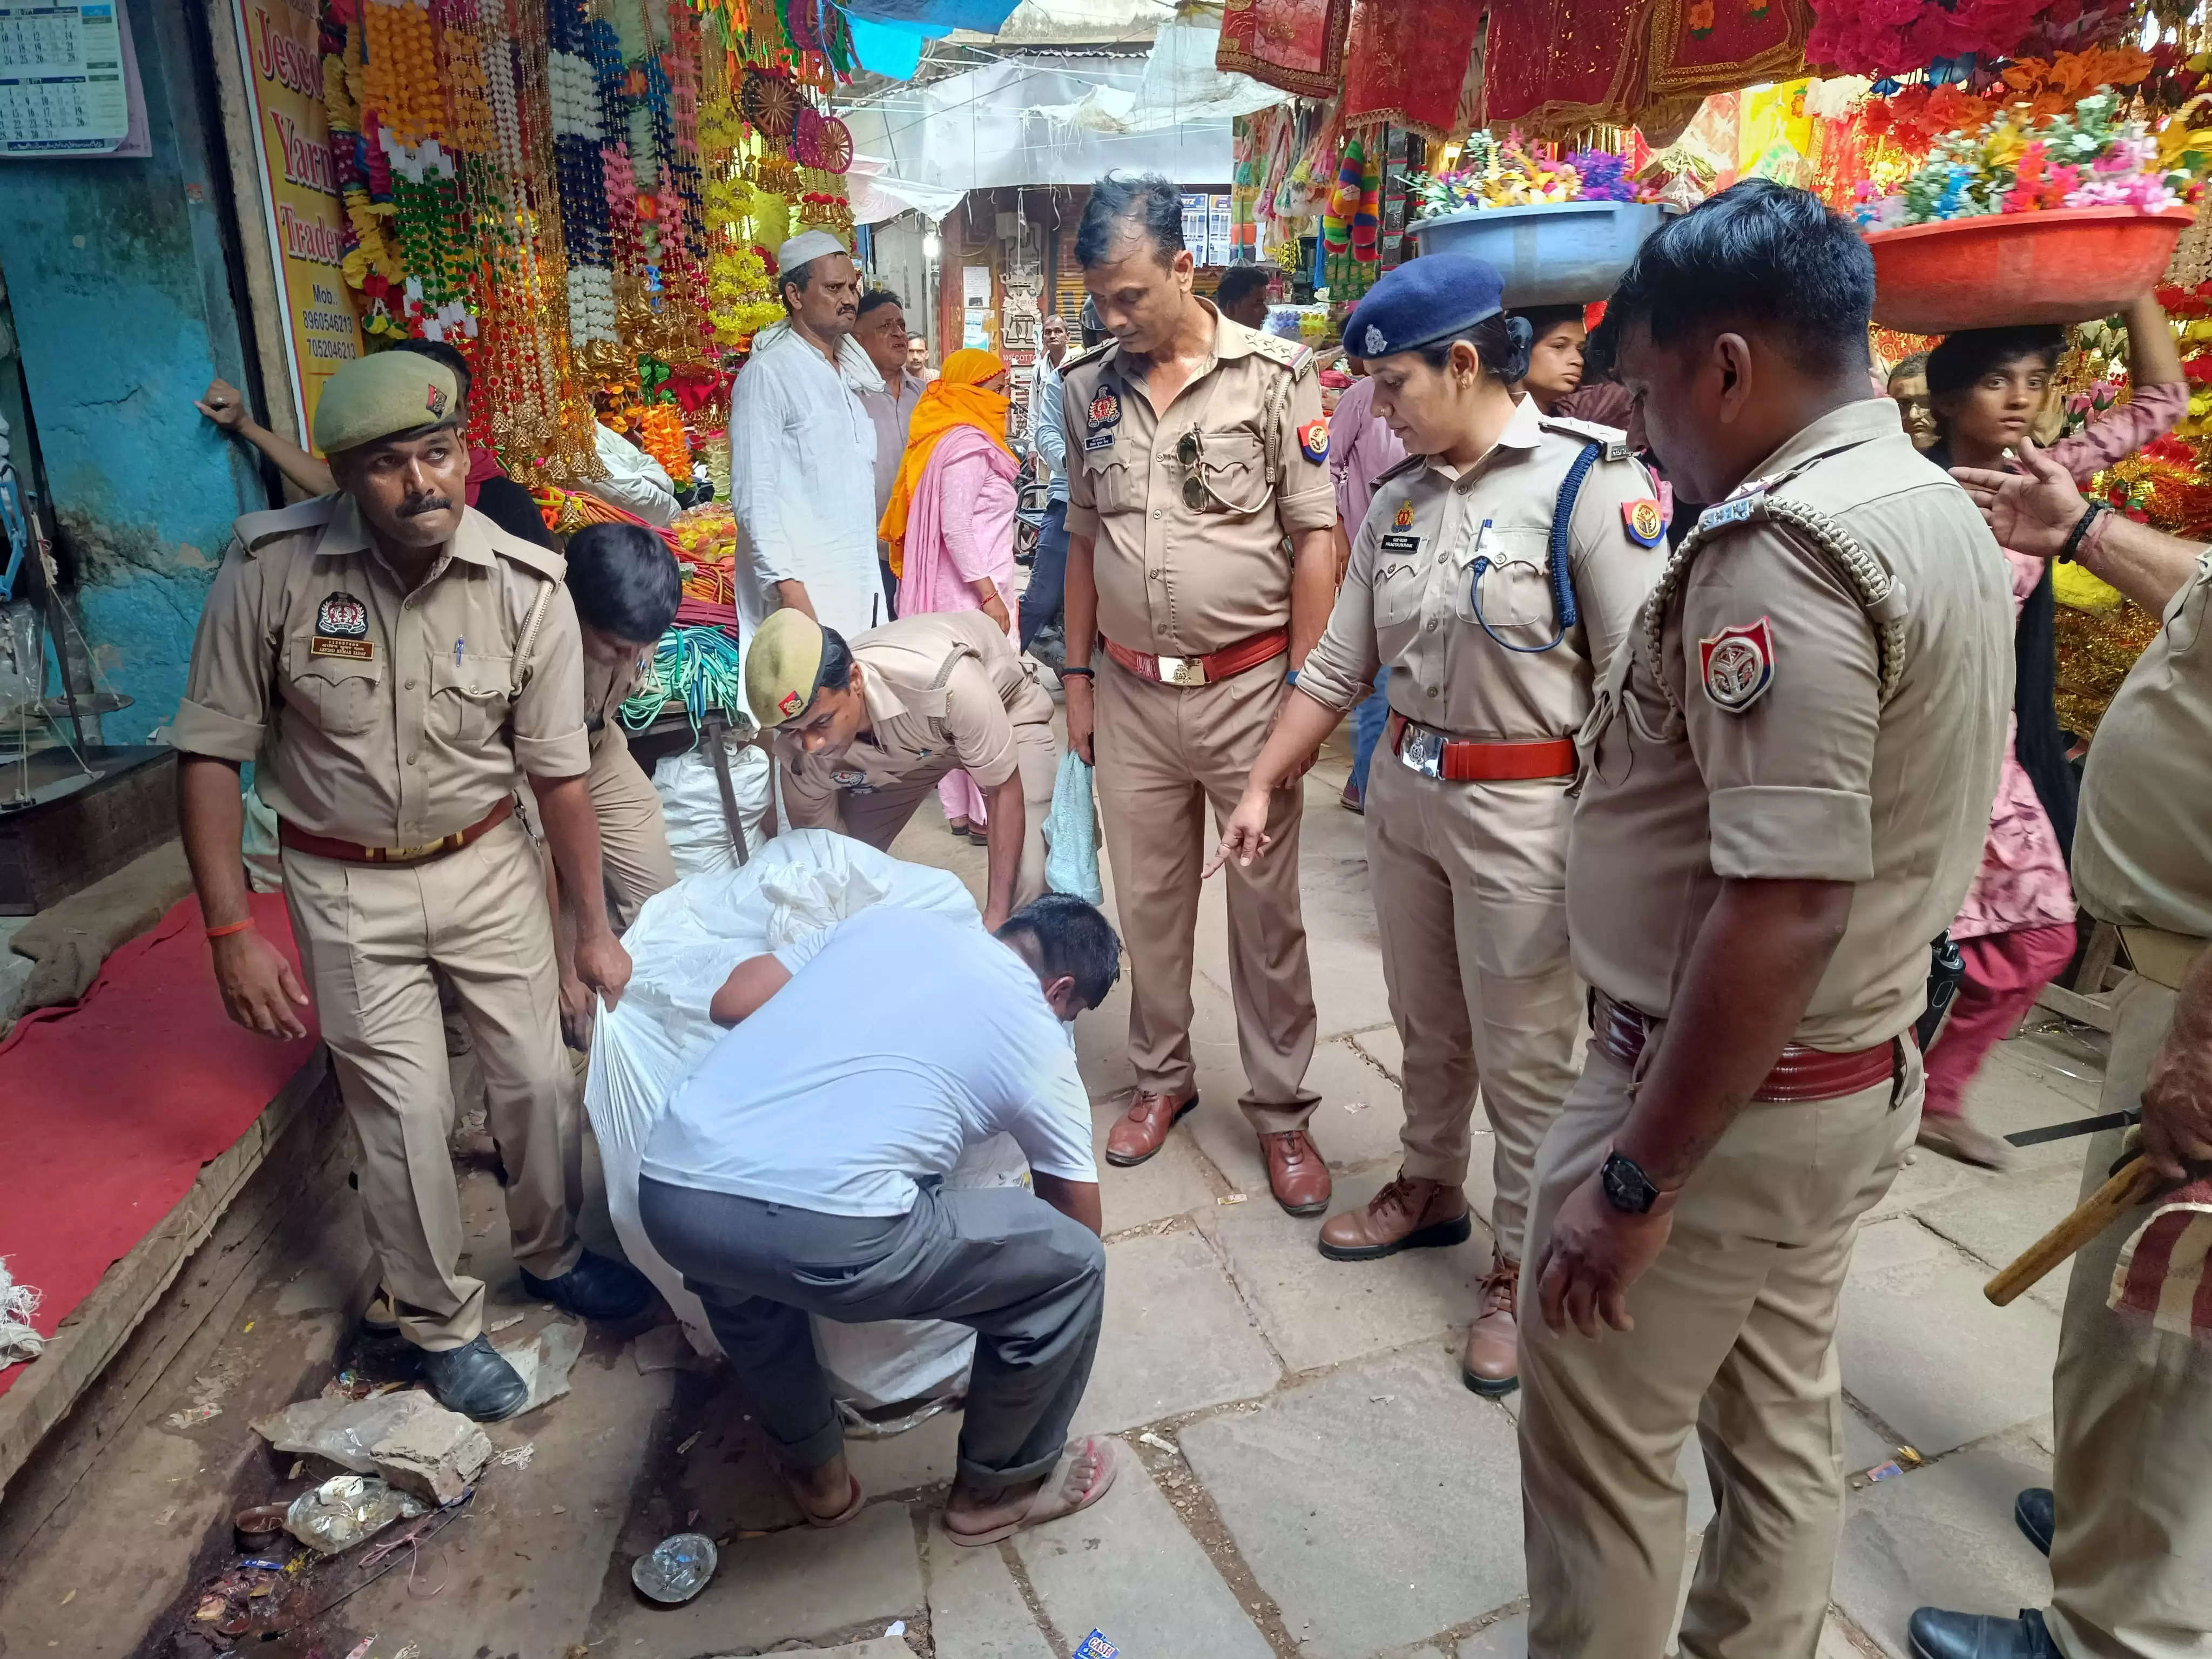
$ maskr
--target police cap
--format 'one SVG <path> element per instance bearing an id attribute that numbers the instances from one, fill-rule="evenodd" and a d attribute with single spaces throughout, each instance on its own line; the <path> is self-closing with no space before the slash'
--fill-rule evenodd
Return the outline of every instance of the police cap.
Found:
<path id="1" fill-rule="evenodd" d="M 461 416 L 459 390 L 450 369 L 416 352 L 386 351 L 344 363 L 327 381 L 319 399 L 313 421 L 313 446 L 327 456 L 403 432 L 458 422 Z"/>
<path id="2" fill-rule="evenodd" d="M 1441 252 L 1413 258 L 1382 276 L 1354 310 L 1344 331 L 1344 347 L 1355 356 L 1370 360 L 1409 350 L 1453 337 L 1503 312 L 1503 279 L 1497 269 L 1487 262 L 1468 255 Z"/>
<path id="3" fill-rule="evenodd" d="M 757 629 L 745 659 L 744 680 L 747 700 L 758 726 L 767 731 L 803 714 L 812 700 L 817 684 L 824 648 L 823 632 L 817 621 L 800 611 L 788 607 L 772 613 Z"/>

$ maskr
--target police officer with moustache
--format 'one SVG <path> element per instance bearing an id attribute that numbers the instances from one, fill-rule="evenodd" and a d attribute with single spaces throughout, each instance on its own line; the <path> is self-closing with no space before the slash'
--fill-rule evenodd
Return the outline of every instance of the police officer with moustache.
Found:
<path id="1" fill-rule="evenodd" d="M 1924 1004 L 1929 944 L 1954 914 L 1978 865 L 2012 696 L 2007 567 L 1966 495 L 1913 450 L 1893 402 L 1874 393 L 1866 358 L 1874 264 L 1856 230 L 1806 191 L 1753 179 L 1665 225 L 1638 252 L 1596 337 L 1640 406 L 1660 462 L 1686 497 L 1713 502 L 1668 561 L 1588 721 L 1565 886 L 1574 963 L 1592 991 L 1593 1030 L 1586 1067 L 1539 1151 L 1522 1297 L 1541 1307 L 1522 1328 L 1521 1447 L 1533 1659 L 1654 1659 L 1664 1649 L 1680 1595 L 1687 1504 L 1677 1458 L 1695 1430 L 1717 1499 L 1680 1625 L 1684 1659 L 1814 1659 L 1829 1593 L 1844 1499 L 1837 1308 L 1860 1218 L 1888 1189 L 1915 1138 L 1923 1076 L 1911 1032 Z"/>
<path id="2" fill-rule="evenodd" d="M 1266 852 L 1270 796 L 1389 665 L 1389 722 L 1368 783 L 1366 849 L 1392 1012 L 1403 1043 L 1406 1111 L 1403 1169 L 1363 1210 L 1333 1216 L 1321 1231 L 1320 1251 L 1334 1261 L 1376 1260 L 1409 1248 L 1457 1244 L 1470 1233 L 1464 1182 L 1477 1087 L 1494 1138 L 1493 1263 L 1462 1361 L 1467 1385 L 1486 1395 L 1510 1393 L 1517 1377 L 1516 1288 L 1535 1152 L 1575 1078 L 1571 1053 L 1583 1007 L 1568 946 L 1565 872 L 1577 732 L 1660 566 L 1664 528 L 1650 477 L 1615 430 L 1551 419 L 1513 389 L 1528 365 L 1528 325 L 1503 314 L 1501 276 L 1482 260 L 1443 253 L 1411 260 L 1382 277 L 1348 320 L 1346 337 L 1369 363 L 1376 409 L 1410 454 L 1379 479 L 1325 635 L 1307 659 L 1211 865 L 1249 865 Z"/>
<path id="3" fill-rule="evenodd" d="M 1176 185 L 1151 175 L 1109 175 L 1093 186 L 1076 239 L 1086 288 L 1111 342 L 1063 364 L 1063 406 L 1070 460 L 1064 682 L 1069 744 L 1097 766 L 1097 785 L 1133 976 L 1130 1048 L 1137 1091 L 1107 1143 L 1109 1162 L 1130 1166 L 1155 1155 L 1175 1121 L 1196 1106 L 1190 979 L 1207 802 L 1220 823 L 1233 811 L 1273 719 L 1281 684 L 1322 632 L 1335 589 L 1334 505 L 1317 374 L 1310 350 L 1234 323 L 1194 294 Z M 1229 877 L 1230 974 L 1248 1089 L 1241 1103 L 1261 1141 L 1274 1196 L 1291 1214 L 1319 1214 L 1329 1201 L 1329 1173 L 1304 1128 L 1318 1097 L 1304 1085 L 1317 1029 L 1299 901 L 1297 845 L 1303 798 L 1295 787 L 1273 795 L 1267 828 L 1280 855 Z"/>
<path id="4" fill-rule="evenodd" d="M 481 1334 L 483 1284 L 458 1271 L 463 1227 L 447 1138 L 453 1111 L 434 969 L 454 985 L 483 1066 L 490 1121 L 507 1171 L 506 1205 L 524 1289 L 587 1318 L 627 1319 L 649 1304 L 650 1286 L 628 1266 L 584 1252 L 574 1234 L 581 1180 L 575 1079 L 562 1042 L 553 933 L 538 858 L 512 807 L 518 775 L 526 775 L 577 921 L 576 976 L 611 1004 L 629 981 L 629 960 L 608 926 L 582 706 L 583 653 L 560 556 L 509 535 L 462 502 L 468 466 L 455 380 L 442 365 L 392 352 L 346 364 L 324 390 L 313 435 L 330 459 L 337 493 L 242 520 L 204 607 L 172 738 L 179 750 L 181 829 L 225 1001 L 232 1018 L 272 1038 L 299 1036 L 309 997 L 279 951 L 253 930 L 238 850 L 242 821 L 238 768 L 256 761 L 259 790 L 278 814 L 288 905 L 306 979 L 363 1152 L 359 1176 L 371 1247 L 434 1394 L 448 1407 L 486 1421 L 512 1414 L 527 1396 L 520 1376 Z"/>

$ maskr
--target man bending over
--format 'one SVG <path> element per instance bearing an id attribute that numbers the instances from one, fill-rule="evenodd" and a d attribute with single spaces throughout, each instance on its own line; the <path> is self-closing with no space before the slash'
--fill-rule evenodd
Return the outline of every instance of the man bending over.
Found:
<path id="1" fill-rule="evenodd" d="M 1091 1368 L 1102 1318 L 1104 1262 L 1089 1103 L 1064 1022 L 1099 1004 L 1119 975 L 1120 940 L 1097 910 L 1077 899 L 1048 894 L 1015 914 L 993 937 L 963 920 L 884 904 L 780 951 L 740 962 L 711 1001 L 713 1019 L 731 1029 L 680 1090 L 647 1143 L 641 1164 L 641 1219 L 652 1242 L 693 1288 L 785 1468 L 796 1499 L 811 1524 L 833 1526 L 858 1513 L 863 1500 L 807 1322 L 811 1314 L 844 1322 L 932 1318 L 969 1326 L 977 1334 L 955 1483 L 944 1522 L 956 1543 L 982 1545 L 1095 1503 L 1115 1478 L 1110 1440 L 1066 1441 Z M 945 1191 L 939 1184 L 968 1146 L 1005 1131 L 1030 1159 L 1036 1188 Z M 906 988 L 897 1028 L 854 1017 L 890 984 Z"/>

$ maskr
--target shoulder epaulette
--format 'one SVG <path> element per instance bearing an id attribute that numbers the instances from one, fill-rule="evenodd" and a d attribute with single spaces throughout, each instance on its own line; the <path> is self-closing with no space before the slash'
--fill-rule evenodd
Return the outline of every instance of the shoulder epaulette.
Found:
<path id="1" fill-rule="evenodd" d="M 1602 444 L 1604 447 L 1602 458 L 1609 462 L 1627 459 L 1632 453 L 1625 434 L 1621 429 L 1595 422 L 1566 417 L 1540 416 L 1540 424 L 1545 429 Z"/>
<path id="2" fill-rule="evenodd" d="M 1071 353 L 1062 360 L 1058 371 L 1064 378 L 1070 370 L 1095 361 L 1103 361 L 1106 354 L 1112 350 L 1119 343 L 1109 337 L 1093 345 Z"/>
<path id="3" fill-rule="evenodd" d="M 1425 465 L 1428 457 L 1419 454 L 1407 454 L 1374 479 L 1374 488 L 1378 489 L 1384 483 L 1401 475 L 1415 471 Z"/>
<path id="4" fill-rule="evenodd" d="M 565 576 L 566 562 L 563 555 L 520 538 L 479 514 L 481 526 L 495 554 L 551 580 L 559 581 Z"/>
<path id="5" fill-rule="evenodd" d="M 1295 380 L 1314 371 L 1316 359 L 1314 350 L 1301 342 L 1286 339 L 1279 336 L 1255 332 L 1254 333 L 1255 350 L 1290 370 Z"/>
<path id="6" fill-rule="evenodd" d="M 319 529 L 329 522 L 335 511 L 338 497 L 335 493 L 306 500 L 283 507 L 242 515 L 234 521 L 234 532 L 242 550 L 250 555 L 274 540 L 307 530 Z"/>

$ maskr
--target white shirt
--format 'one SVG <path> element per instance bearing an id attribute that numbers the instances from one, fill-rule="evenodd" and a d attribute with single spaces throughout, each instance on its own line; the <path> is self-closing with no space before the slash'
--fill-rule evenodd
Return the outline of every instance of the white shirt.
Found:
<path id="1" fill-rule="evenodd" d="M 594 423 L 595 453 L 608 476 L 605 478 L 580 480 L 577 487 L 632 514 L 655 526 L 672 525 L 679 512 L 672 477 L 656 459 L 627 439 L 598 422 Z"/>
<path id="2" fill-rule="evenodd" d="M 874 504 L 877 428 L 858 395 L 884 385 L 858 341 L 845 336 L 837 368 L 786 323 L 763 331 L 735 385 L 731 422 L 732 508 L 741 531 L 733 585 L 739 623 L 746 641 L 775 606 L 775 583 L 793 579 L 804 583 L 817 620 L 851 639 L 890 618 L 878 570 Z"/>
<path id="3" fill-rule="evenodd" d="M 888 904 L 873 907 L 776 954 L 793 979 L 716 1043 L 676 1096 L 646 1143 L 641 1173 L 663 1182 L 842 1216 L 897 1216 L 912 1210 L 919 1182 L 948 1174 L 966 1147 L 1003 1131 L 1013 1136 L 1036 1171 L 1075 1182 L 1095 1182 L 1091 1111 L 1072 1043 L 1024 959 L 971 922 Z"/>

